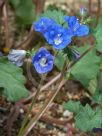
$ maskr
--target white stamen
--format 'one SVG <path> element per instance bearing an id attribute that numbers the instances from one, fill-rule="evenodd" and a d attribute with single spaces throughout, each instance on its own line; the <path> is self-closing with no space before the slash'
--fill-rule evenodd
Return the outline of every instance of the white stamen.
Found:
<path id="1" fill-rule="evenodd" d="M 40 59 L 40 62 L 39 62 L 42 67 L 46 66 L 47 62 L 47 58 L 44 57 Z"/>
<path id="2" fill-rule="evenodd" d="M 62 36 L 60 35 L 62 34 L 58 34 L 58 37 Z"/>
<path id="3" fill-rule="evenodd" d="M 58 34 L 56 38 L 54 39 L 54 43 L 57 45 L 61 44 L 62 42 L 61 34 Z"/>
<path id="4" fill-rule="evenodd" d="M 44 24 L 43 20 L 41 23 L 42 27 Z"/>
<path id="5" fill-rule="evenodd" d="M 58 45 L 62 43 L 62 40 L 60 38 L 56 38 L 54 41 L 55 44 Z"/>

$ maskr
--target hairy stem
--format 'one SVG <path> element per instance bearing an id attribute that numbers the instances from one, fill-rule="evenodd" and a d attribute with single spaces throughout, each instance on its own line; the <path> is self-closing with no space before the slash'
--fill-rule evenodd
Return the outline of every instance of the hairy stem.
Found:
<path id="1" fill-rule="evenodd" d="M 27 135 L 31 130 L 39 119 L 40 119 L 41 116 L 44 114 L 44 112 L 48 109 L 49 105 L 51 104 L 56 95 L 58 94 L 59 91 L 61 88 L 65 84 L 65 80 L 62 80 L 57 90 L 52 94 L 51 98 L 47 99 L 47 101 L 45 103 L 44 106 L 41 108 L 41 110 L 36 114 L 35 117 L 31 119 L 31 121 L 29 122 L 29 124 L 25 127 L 24 131 L 23 131 L 22 136 L 24 135 Z M 21 136 L 21 135 L 20 135 Z"/>
<path id="2" fill-rule="evenodd" d="M 34 32 L 33 26 L 32 24 L 31 29 L 25 40 L 18 45 L 17 45 L 16 49 L 26 49 L 31 42 L 32 41 Z"/>
<path id="3" fill-rule="evenodd" d="M 38 113 L 38 114 L 35 115 L 35 118 L 34 116 L 28 124 L 23 131 L 21 135 L 18 136 L 24 135 L 27 136 L 28 134 L 32 129 L 37 122 L 40 118 L 45 112 L 48 108 L 49 106 L 52 102 L 60 90 L 62 86 L 66 83 L 67 80 L 63 80 L 63 75 L 65 74 L 65 70 L 66 66 L 64 66 L 64 67 L 61 74 L 60 81 L 59 80 L 60 83 L 58 87 L 59 88 L 55 88 L 54 92 L 50 98 L 46 101 L 44 105 Z M 85 51 L 78 61 L 73 63 L 70 65 L 69 64 L 68 71 L 74 66 L 72 65 L 75 65 L 80 59 L 81 61 L 81 57 L 82 58 L 92 49 L 94 48 L 92 47 L 91 47 L 86 51 Z"/>
<path id="4" fill-rule="evenodd" d="M 20 136 L 21 135 L 23 130 L 29 119 L 29 115 L 32 109 L 32 108 L 34 105 L 38 97 L 38 95 L 40 91 L 40 89 L 44 81 L 46 75 L 44 76 L 42 76 L 42 77 L 37 90 L 35 96 L 34 95 L 31 103 L 31 104 L 25 117 L 21 128 L 18 135 Z M 31 61 L 28 60 L 27 63 L 27 73 L 29 73 L 29 70 L 31 65 Z M 32 76 L 29 77 L 30 79 L 31 77 Z M 32 80 L 33 79 L 31 79 L 31 80 Z"/>
<path id="5" fill-rule="evenodd" d="M 42 14 L 42 12 L 44 9 L 45 0 L 31 0 L 34 2 L 36 9 L 36 15 L 39 15 L 41 12 Z"/>
<path id="6" fill-rule="evenodd" d="M 50 98 L 46 100 L 45 104 L 44 105 L 38 113 L 38 114 L 35 115 L 35 118 L 34 116 L 28 124 L 27 124 L 23 130 L 18 136 L 25 136 L 23 135 L 27 136 L 28 134 L 32 129 L 37 122 L 40 118 L 45 112 L 47 110 L 49 106 L 52 102 L 60 90 L 62 86 L 66 83 L 67 80 L 64 80 L 63 77 L 66 71 L 66 62 L 64 66 L 64 67 L 61 73 L 61 76 L 59 81 L 60 83 L 58 87 L 56 88 L 55 89 L 52 95 L 51 97 L 50 95 Z M 93 46 L 91 47 L 83 53 L 81 57 L 80 56 L 79 60 L 73 63 L 70 63 L 72 64 L 68 66 L 68 72 L 73 66 L 74 65 L 84 57 L 89 51 L 93 49 Z"/>

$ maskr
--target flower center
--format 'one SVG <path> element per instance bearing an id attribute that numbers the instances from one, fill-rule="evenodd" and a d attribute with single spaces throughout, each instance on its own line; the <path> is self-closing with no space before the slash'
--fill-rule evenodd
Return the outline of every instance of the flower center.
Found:
<path id="1" fill-rule="evenodd" d="M 43 20 L 41 23 L 41 26 L 45 25 L 44 24 Z"/>
<path id="2" fill-rule="evenodd" d="M 61 34 L 58 34 L 56 38 L 54 39 L 54 43 L 57 45 L 61 44 L 62 42 Z"/>
<path id="3" fill-rule="evenodd" d="M 47 58 L 44 57 L 40 59 L 40 62 L 39 62 L 42 67 L 46 66 L 47 62 Z"/>

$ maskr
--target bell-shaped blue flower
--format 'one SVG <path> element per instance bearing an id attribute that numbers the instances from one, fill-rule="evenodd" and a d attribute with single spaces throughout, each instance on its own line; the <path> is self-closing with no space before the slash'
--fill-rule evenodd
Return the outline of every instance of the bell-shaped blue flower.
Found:
<path id="1" fill-rule="evenodd" d="M 42 47 L 42 49 L 41 47 L 37 53 L 36 53 L 32 59 L 32 62 L 36 70 L 39 74 L 43 74 L 48 72 L 52 70 L 53 69 L 54 61 L 54 56 L 51 54 L 50 53 L 47 49 Z"/>
<path id="2" fill-rule="evenodd" d="M 48 30 L 52 24 L 56 22 L 54 20 L 47 17 L 44 17 L 40 18 L 40 20 L 38 22 L 34 23 L 34 27 L 35 31 L 43 33 L 46 32 L 47 28 Z"/>
<path id="3" fill-rule="evenodd" d="M 63 49 L 71 43 L 71 40 L 72 36 L 70 30 L 69 30 L 65 28 L 64 28 L 56 23 L 57 24 L 54 24 L 48 29 L 49 30 L 44 33 L 44 36 L 48 43 L 52 45 L 55 49 L 59 49 L 57 50 Z"/>
<path id="4" fill-rule="evenodd" d="M 26 51 L 24 50 L 16 50 L 12 49 L 12 51 L 11 49 L 8 55 L 8 60 L 9 60 L 13 63 L 19 67 L 23 65 L 25 57 L 26 57 Z"/>
<path id="5" fill-rule="evenodd" d="M 66 16 L 64 17 L 66 21 L 68 24 L 69 29 L 70 29 L 73 36 L 79 36 L 80 37 L 85 36 L 89 34 L 89 27 L 86 25 L 81 24 L 78 19 L 74 16 L 70 17 L 68 16 Z"/>

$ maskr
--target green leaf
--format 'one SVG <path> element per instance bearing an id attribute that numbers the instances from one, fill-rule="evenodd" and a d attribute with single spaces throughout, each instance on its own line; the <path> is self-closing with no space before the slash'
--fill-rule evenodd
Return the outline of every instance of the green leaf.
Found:
<path id="1" fill-rule="evenodd" d="M 99 79 L 96 78 L 92 79 L 89 83 L 88 90 L 90 90 L 91 94 L 94 94 L 97 88 L 98 80 Z"/>
<path id="2" fill-rule="evenodd" d="M 76 114 L 81 110 L 82 106 L 79 101 L 78 103 L 76 100 L 76 102 L 71 100 L 66 103 L 63 104 L 65 105 L 63 105 L 65 109 L 66 109 Z"/>
<path id="3" fill-rule="evenodd" d="M 57 23 L 62 25 L 63 24 L 65 23 L 64 17 L 64 13 L 62 11 L 58 10 L 48 10 L 46 11 L 37 18 L 40 19 L 42 17 L 48 17 L 54 19 Z"/>
<path id="4" fill-rule="evenodd" d="M 9 0 L 10 3 L 15 7 L 19 6 L 20 2 L 20 0 Z"/>
<path id="5" fill-rule="evenodd" d="M 76 127 L 82 131 L 87 132 L 92 131 L 93 128 L 101 128 L 102 126 L 102 113 L 101 109 L 97 108 L 94 110 L 93 110 L 87 103 L 85 107 L 81 105 L 81 104 L 80 102 L 70 101 L 66 103 L 64 103 L 64 108 L 70 111 L 75 113 L 76 114 L 75 119 L 75 123 Z"/>
<path id="6" fill-rule="evenodd" d="M 88 45 L 84 45 L 80 47 L 76 46 L 73 46 L 73 49 L 77 50 L 80 54 L 81 55 L 87 50 L 91 47 Z"/>
<path id="7" fill-rule="evenodd" d="M 96 49 L 100 52 L 102 52 L 102 18 L 101 18 L 99 23 L 95 30 L 94 37 L 95 35 L 96 41 Z"/>
<path id="8" fill-rule="evenodd" d="M 6 59 L 5 57 L 0 57 L 0 87 L 4 88 L 4 90 L 2 90 L 4 96 L 6 96 L 8 101 L 10 101 L 14 102 L 18 101 L 23 98 L 27 97 L 28 95 L 29 94 L 27 89 L 26 89 L 24 85 L 26 81 L 24 76 L 22 74 L 22 69 L 17 67 Z"/>
<path id="9" fill-rule="evenodd" d="M 55 58 L 55 64 L 59 71 L 61 71 L 63 68 L 65 60 L 65 57 L 62 52 L 59 52 L 57 56 Z"/>
<path id="10" fill-rule="evenodd" d="M 94 128 L 100 128 L 102 123 L 102 113 L 100 109 L 96 109 L 95 111 L 93 110 L 92 109 L 89 105 L 87 105 L 76 115 L 75 120 L 76 122 L 75 123 L 76 127 L 80 129 L 82 131 L 86 132 L 90 131 Z"/>
<path id="11" fill-rule="evenodd" d="M 35 15 L 35 8 L 34 4 L 32 0 L 10 0 L 10 2 L 13 6 L 14 7 L 16 16 L 19 23 L 26 25 L 31 25 L 34 19 Z"/>
<path id="12" fill-rule="evenodd" d="M 99 56 L 96 55 L 96 51 L 94 49 L 92 50 L 85 55 L 80 61 L 75 64 L 71 70 L 71 73 L 74 78 L 79 81 L 87 88 L 89 85 L 90 81 L 94 79 L 98 76 L 100 67 L 101 60 Z M 92 93 L 91 91 L 90 93 Z"/>
<path id="13" fill-rule="evenodd" d="M 96 49 L 100 52 L 102 53 L 102 43 L 97 43 L 96 45 Z"/>
<path id="14" fill-rule="evenodd" d="M 94 95 L 93 94 L 93 98 L 94 102 L 95 102 L 102 105 L 102 88 L 98 90 L 97 89 Z"/>

